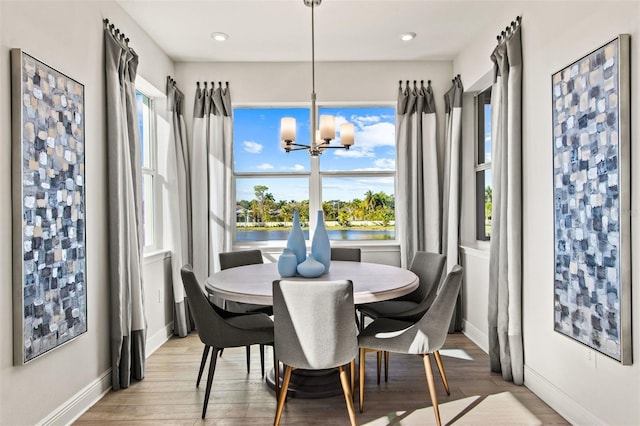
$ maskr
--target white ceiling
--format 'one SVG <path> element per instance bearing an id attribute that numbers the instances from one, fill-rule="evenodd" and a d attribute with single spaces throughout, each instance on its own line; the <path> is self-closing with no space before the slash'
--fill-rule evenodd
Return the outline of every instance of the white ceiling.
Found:
<path id="1" fill-rule="evenodd" d="M 315 57 L 317 61 L 395 61 L 450 60 L 484 30 L 501 30 L 496 25 L 507 25 L 521 11 L 522 1 L 510 0 L 325 0 L 315 9 Z M 121 6 L 158 44 L 175 61 L 273 62 L 290 61 L 311 61 L 311 8 L 304 5 L 303 0 L 117 0 Z M 225 32 L 230 38 L 223 43 L 214 41 L 209 35 L 213 32 Z M 411 42 L 400 41 L 400 33 L 415 32 L 418 36 Z"/>

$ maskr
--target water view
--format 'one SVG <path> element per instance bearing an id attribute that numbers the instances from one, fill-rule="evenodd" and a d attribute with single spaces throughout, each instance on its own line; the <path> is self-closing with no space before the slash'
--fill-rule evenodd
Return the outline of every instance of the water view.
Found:
<path id="1" fill-rule="evenodd" d="M 395 230 L 391 229 L 387 230 L 378 230 L 364 229 L 360 230 L 354 229 L 328 229 L 327 232 L 330 240 L 346 241 L 363 240 L 393 240 L 395 237 Z M 290 229 L 262 229 L 258 230 L 246 229 L 237 229 L 236 236 L 236 240 L 241 242 L 252 241 L 287 240 Z M 309 230 L 303 230 L 306 240 L 309 241 Z"/>

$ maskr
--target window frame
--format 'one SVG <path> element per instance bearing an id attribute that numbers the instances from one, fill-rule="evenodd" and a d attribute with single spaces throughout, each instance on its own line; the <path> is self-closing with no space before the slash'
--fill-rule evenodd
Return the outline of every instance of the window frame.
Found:
<path id="1" fill-rule="evenodd" d="M 487 171 L 492 171 L 492 165 L 491 158 L 488 162 L 484 156 L 485 148 L 485 122 L 484 105 L 491 105 L 491 100 L 492 84 L 475 94 L 475 117 L 476 121 L 475 130 L 475 146 L 474 167 L 475 189 L 475 216 L 476 240 L 481 241 L 490 241 L 491 237 L 486 231 L 486 217 L 485 212 L 486 206 L 485 193 L 486 183 L 484 178 Z M 479 160 L 482 153 L 483 161 Z M 491 182 L 491 187 L 493 191 L 493 182 Z"/>
<path id="2" fill-rule="evenodd" d="M 322 171 L 320 165 L 320 157 L 312 157 L 307 153 L 309 160 L 309 170 L 284 172 L 235 172 L 235 166 L 232 173 L 234 201 L 237 205 L 236 192 L 236 182 L 238 178 L 307 178 L 309 185 L 309 217 L 310 239 L 316 226 L 316 214 L 312 213 L 322 209 L 323 200 L 322 193 L 322 177 L 335 178 L 343 177 L 348 178 L 392 177 L 394 181 L 394 199 L 395 195 L 397 176 L 397 156 L 395 170 L 375 171 L 341 170 L 337 171 L 331 170 Z M 317 102 L 316 107 L 316 122 L 319 123 L 319 113 L 322 108 L 352 108 L 383 107 L 394 108 L 394 118 L 397 105 L 393 102 L 355 102 L 333 103 Z M 308 103 L 290 102 L 285 103 L 244 103 L 234 104 L 232 109 L 257 109 L 280 108 L 307 108 L 311 115 L 311 107 Z M 332 245 L 338 246 L 343 245 L 398 245 L 398 237 L 396 232 L 394 240 L 364 240 L 332 241 Z M 287 240 L 245 241 L 238 241 L 236 235 L 237 226 L 233 226 L 233 244 L 248 247 L 281 246 Z M 393 222 L 395 223 L 396 210 L 394 207 L 394 217 Z M 277 146 L 278 141 L 273 141 L 273 147 Z M 294 153 L 286 153 L 282 155 L 297 155 Z M 394 126 L 398 124 L 394 122 Z"/>
<path id="3" fill-rule="evenodd" d="M 160 178 L 158 168 L 158 142 L 157 119 L 157 110 L 156 112 L 157 101 L 156 97 L 150 94 L 148 90 L 136 84 L 136 94 L 140 94 L 146 98 L 149 102 L 148 109 L 148 118 L 149 152 L 147 157 L 149 160 L 148 166 L 145 168 L 145 153 L 141 151 L 140 155 L 141 179 L 141 196 L 144 196 L 144 177 L 148 175 L 151 179 L 151 190 L 153 195 L 152 212 L 152 216 L 153 220 L 151 229 L 152 243 L 148 245 L 146 239 L 148 229 L 144 229 L 143 234 L 145 238 L 143 249 L 143 253 L 148 254 L 161 249 L 162 245 L 162 227 L 161 212 L 162 210 L 160 192 Z M 140 144 L 142 145 L 142 135 L 140 135 Z M 144 211 L 143 213 L 143 222 L 144 220 Z"/>

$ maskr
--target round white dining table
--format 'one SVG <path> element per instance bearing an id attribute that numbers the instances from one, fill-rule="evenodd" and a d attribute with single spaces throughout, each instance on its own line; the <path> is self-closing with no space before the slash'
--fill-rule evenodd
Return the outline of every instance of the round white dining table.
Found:
<path id="1" fill-rule="evenodd" d="M 329 272 L 315 278 L 306 278 L 297 276 L 288 278 L 281 278 L 278 272 L 276 263 L 256 264 L 226 269 L 211 275 L 207 280 L 206 287 L 215 295 L 231 301 L 266 305 L 272 305 L 272 282 L 277 279 L 322 281 L 347 279 L 353 281 L 354 293 L 354 301 L 355 305 L 386 300 L 402 296 L 411 292 L 417 288 L 419 281 L 417 275 L 410 271 L 396 266 L 372 263 L 343 261 L 331 261 Z"/>
<path id="2" fill-rule="evenodd" d="M 293 277 L 281 278 L 278 272 L 276 263 L 256 264 L 226 269 L 213 274 L 207 279 L 206 286 L 214 295 L 231 301 L 264 305 L 272 305 L 272 289 L 273 281 L 278 279 L 320 281 L 350 279 L 354 286 L 354 305 L 391 299 L 410 293 L 418 287 L 419 280 L 416 274 L 403 268 L 382 264 L 345 261 L 331 261 L 330 271 L 316 278 Z M 288 395 L 299 398 L 320 398 L 331 397 L 342 393 L 339 377 L 334 370 L 311 371 L 296 369 L 291 376 Z M 271 389 L 275 388 L 275 377 L 273 368 L 266 375 L 266 383 Z"/>

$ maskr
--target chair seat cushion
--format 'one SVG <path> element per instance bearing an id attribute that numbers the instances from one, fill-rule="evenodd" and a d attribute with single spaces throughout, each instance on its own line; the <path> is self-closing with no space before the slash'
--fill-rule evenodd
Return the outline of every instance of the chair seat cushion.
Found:
<path id="1" fill-rule="evenodd" d="M 233 317 L 226 319 L 227 323 L 235 327 L 248 330 L 273 330 L 274 324 L 270 317 L 267 315 L 262 313 L 253 314 L 241 315 Z"/>
<path id="2" fill-rule="evenodd" d="M 358 339 L 359 347 L 364 348 L 400 353 L 421 354 L 431 353 L 428 337 L 412 322 L 403 321 L 385 318 L 380 318 L 375 320 L 370 324 L 359 334 Z"/>
<path id="3" fill-rule="evenodd" d="M 417 303 L 411 301 L 389 300 L 385 301 L 377 302 L 358 305 L 357 309 L 369 317 L 374 319 L 378 318 L 393 317 L 404 312 L 409 311 L 418 306 Z"/>

